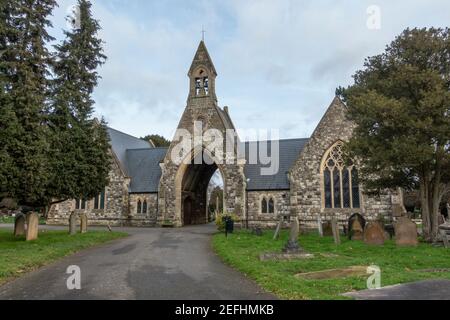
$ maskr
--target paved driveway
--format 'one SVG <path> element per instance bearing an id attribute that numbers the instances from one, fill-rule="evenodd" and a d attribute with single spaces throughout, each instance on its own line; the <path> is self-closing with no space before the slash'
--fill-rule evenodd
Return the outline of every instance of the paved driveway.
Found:
<path id="1" fill-rule="evenodd" d="M 224 265 L 211 249 L 210 241 L 214 225 L 185 227 L 181 229 L 116 229 L 130 233 L 129 237 L 98 247 L 86 250 L 61 260 L 0 287 L 0 299 L 168 299 L 172 300 L 189 299 L 207 300 L 212 299 L 274 299 L 272 295 L 263 292 L 261 288 L 238 272 Z M 65 272 L 69 265 L 78 265 L 81 269 L 81 290 L 67 290 L 66 281 L 69 276 Z"/>

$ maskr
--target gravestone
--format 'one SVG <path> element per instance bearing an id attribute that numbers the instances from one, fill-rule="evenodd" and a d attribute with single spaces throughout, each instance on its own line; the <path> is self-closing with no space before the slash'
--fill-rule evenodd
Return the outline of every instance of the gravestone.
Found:
<path id="1" fill-rule="evenodd" d="M 323 228 L 321 216 L 319 213 L 317 218 L 318 230 L 319 234 L 322 238 L 324 236 L 323 233 Z"/>
<path id="2" fill-rule="evenodd" d="M 366 220 L 360 214 L 356 213 L 349 218 L 348 223 L 348 236 L 350 240 L 363 240 L 364 226 L 365 228 Z"/>
<path id="3" fill-rule="evenodd" d="M 394 225 L 395 231 L 395 238 L 397 246 L 418 246 L 417 231 L 417 225 L 412 221 L 406 217 L 400 217 Z"/>
<path id="4" fill-rule="evenodd" d="M 385 232 L 382 226 L 379 222 L 370 222 L 365 226 L 364 233 L 364 242 L 369 245 L 383 245 L 385 240 Z"/>
<path id="5" fill-rule="evenodd" d="M 86 213 L 81 213 L 80 216 L 80 231 L 82 234 L 87 233 L 87 217 Z"/>
<path id="6" fill-rule="evenodd" d="M 252 229 L 252 234 L 258 236 L 262 236 L 263 234 L 263 232 L 261 228 L 259 227 L 255 227 L 253 228 Z"/>
<path id="7" fill-rule="evenodd" d="M 290 236 L 288 241 L 284 249 L 283 250 L 284 253 L 297 253 L 301 250 L 298 244 L 299 230 L 299 222 L 298 217 L 294 217 L 291 223 L 290 232 Z"/>
<path id="8" fill-rule="evenodd" d="M 340 232 L 338 222 L 336 218 L 334 217 L 331 222 L 333 236 L 335 244 L 340 245 L 341 243 L 340 236 Z"/>
<path id="9" fill-rule="evenodd" d="M 26 220 L 24 215 L 22 214 L 20 214 L 16 216 L 14 226 L 14 236 L 16 237 L 21 236 L 25 236 L 26 234 L 26 230 L 25 226 Z"/>
<path id="10" fill-rule="evenodd" d="M 26 237 L 26 241 L 32 241 L 38 239 L 38 237 L 39 217 L 37 213 L 33 212 L 27 214 L 27 222 Z"/>
<path id="11" fill-rule="evenodd" d="M 77 218 L 75 212 L 73 212 L 70 214 L 69 221 L 69 234 L 72 235 L 76 234 Z"/>
<path id="12" fill-rule="evenodd" d="M 322 223 L 322 230 L 323 236 L 333 236 L 332 223 L 329 221 L 327 221 Z"/>

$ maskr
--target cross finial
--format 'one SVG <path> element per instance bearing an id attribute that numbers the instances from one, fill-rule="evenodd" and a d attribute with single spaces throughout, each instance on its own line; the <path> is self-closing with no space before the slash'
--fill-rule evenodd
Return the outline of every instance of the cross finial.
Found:
<path id="1" fill-rule="evenodd" d="M 205 35 L 206 31 L 205 32 L 204 27 L 202 24 L 202 41 L 206 40 L 205 39 Z"/>

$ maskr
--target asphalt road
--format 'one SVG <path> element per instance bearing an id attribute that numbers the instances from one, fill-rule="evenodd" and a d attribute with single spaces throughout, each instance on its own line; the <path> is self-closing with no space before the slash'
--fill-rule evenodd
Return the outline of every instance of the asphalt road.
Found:
<path id="1" fill-rule="evenodd" d="M 49 265 L 0 287 L 0 299 L 25 299 L 29 300 L 44 299 L 151 299 L 186 300 L 235 299 L 239 300 L 256 299 L 275 299 L 272 295 L 264 292 L 261 288 L 238 272 L 223 264 L 213 252 L 210 246 L 211 235 L 214 231 L 214 225 L 185 227 L 180 229 L 139 229 L 135 228 L 115 229 L 131 233 L 128 238 L 117 240 L 102 246 L 88 249 Z M 70 275 L 65 272 L 70 265 L 80 266 L 81 272 L 81 290 L 68 290 L 66 282 Z"/>

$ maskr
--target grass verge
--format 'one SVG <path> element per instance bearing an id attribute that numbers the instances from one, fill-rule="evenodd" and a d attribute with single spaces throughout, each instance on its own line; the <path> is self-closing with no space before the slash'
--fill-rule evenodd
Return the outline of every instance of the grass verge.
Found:
<path id="1" fill-rule="evenodd" d="M 60 258 L 67 256 L 76 252 L 108 241 L 126 236 L 126 233 L 114 232 L 90 231 L 85 234 L 78 234 L 70 236 L 67 231 L 51 231 L 41 230 L 39 233 L 39 239 L 35 241 L 26 242 L 23 237 L 15 238 L 11 229 L 0 229 L 0 284 L 33 270 L 43 266 Z"/>
<path id="2" fill-rule="evenodd" d="M 288 238 L 288 232 L 282 232 L 280 240 L 272 241 L 273 231 L 265 231 L 261 238 L 246 231 L 239 231 L 226 238 L 223 233 L 218 233 L 213 236 L 212 245 L 216 253 L 222 258 L 224 262 L 240 271 L 258 283 L 261 287 L 283 299 L 346 299 L 339 294 L 347 292 L 366 289 L 367 276 L 317 280 L 298 279 L 294 275 L 299 273 L 354 266 L 378 265 L 381 269 L 381 285 L 384 286 L 434 278 L 450 279 L 450 272 L 423 272 L 428 269 L 450 268 L 450 250 L 436 247 L 423 243 L 416 247 L 397 247 L 393 241 L 389 241 L 383 246 L 369 246 L 359 241 L 349 241 L 343 237 L 341 246 L 335 245 L 332 237 L 326 237 L 322 238 L 315 234 L 301 235 L 299 242 L 305 250 L 315 255 L 313 259 L 285 261 L 259 261 L 259 254 L 267 252 L 280 252 Z"/>

